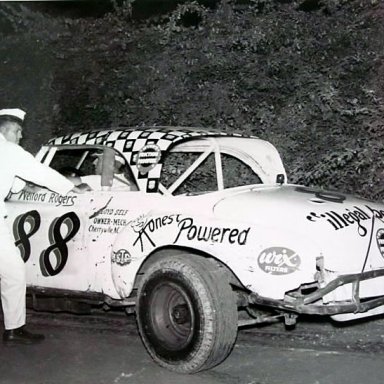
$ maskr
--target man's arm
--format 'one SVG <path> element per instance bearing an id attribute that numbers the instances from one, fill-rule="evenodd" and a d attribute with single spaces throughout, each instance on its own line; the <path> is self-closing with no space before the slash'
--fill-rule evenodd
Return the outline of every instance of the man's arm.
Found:
<path id="1" fill-rule="evenodd" d="M 47 188 L 55 192 L 65 195 L 74 188 L 74 184 L 55 170 L 41 163 L 31 154 L 16 144 L 14 147 L 15 157 L 14 161 L 18 164 L 17 175 L 22 179 Z"/>

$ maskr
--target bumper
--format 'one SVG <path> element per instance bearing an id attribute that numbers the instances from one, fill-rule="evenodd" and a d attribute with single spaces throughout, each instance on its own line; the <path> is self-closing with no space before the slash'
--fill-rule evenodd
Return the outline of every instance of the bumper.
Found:
<path id="1" fill-rule="evenodd" d="M 316 289 L 314 292 L 307 294 L 297 293 L 293 296 L 288 296 L 283 300 L 276 300 L 263 297 L 255 293 L 251 293 L 249 297 L 249 302 L 255 305 L 271 307 L 285 311 L 293 312 L 299 314 L 325 315 L 350 314 L 363 313 L 378 307 L 384 305 L 384 294 L 361 301 L 359 294 L 361 281 L 368 280 L 384 276 L 384 269 L 380 269 L 354 274 L 342 275 L 329 282 L 325 287 Z M 351 283 L 352 290 L 351 295 L 351 299 L 340 302 L 329 304 L 322 303 L 321 299 L 338 288 Z"/>

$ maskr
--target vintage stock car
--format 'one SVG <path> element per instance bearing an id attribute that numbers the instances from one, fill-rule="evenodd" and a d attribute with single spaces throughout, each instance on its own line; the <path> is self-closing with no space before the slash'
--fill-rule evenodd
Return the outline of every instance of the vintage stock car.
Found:
<path id="1" fill-rule="evenodd" d="M 291 326 L 300 314 L 327 315 L 339 322 L 384 313 L 384 205 L 342 194 L 288 184 L 285 170 L 277 150 L 269 143 L 258 138 L 186 127 L 154 127 L 126 128 L 118 127 L 110 130 L 73 134 L 52 139 L 37 152 L 37 158 L 78 183 L 88 183 L 93 189 L 82 194 L 70 193 L 64 196 L 36 186 L 29 186 L 11 195 L 7 203 L 9 214 L 7 219 L 27 268 L 28 288 L 36 309 L 42 308 L 38 300 L 44 297 L 62 299 L 62 309 L 69 310 L 92 303 L 124 307 L 130 312 L 135 312 L 140 335 L 148 352 L 157 363 L 171 370 L 184 373 L 193 373 L 216 366 L 229 355 L 235 343 L 238 327 L 281 319 Z"/>

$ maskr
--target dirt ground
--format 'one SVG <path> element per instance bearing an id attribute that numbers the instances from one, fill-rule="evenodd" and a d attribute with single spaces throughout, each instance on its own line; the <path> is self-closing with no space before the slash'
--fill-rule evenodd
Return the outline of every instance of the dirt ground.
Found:
<path id="1" fill-rule="evenodd" d="M 369 384 L 381 384 L 384 379 L 384 318 L 366 321 L 347 326 L 337 326 L 323 319 L 305 319 L 292 331 L 286 331 L 282 324 L 278 324 L 245 330 L 241 330 L 233 352 L 222 364 L 210 370 L 193 375 L 182 375 L 173 373 L 157 366 L 146 352 L 137 333 L 134 317 L 118 313 L 100 313 L 89 316 L 79 316 L 64 314 L 52 314 L 29 311 L 28 322 L 31 329 L 45 333 L 46 339 L 44 343 L 38 346 L 0 347 L 0 372 L 2 384 L 19 384 L 27 382 L 31 384 L 91 383 L 98 384 L 130 383 L 185 384 L 321 384 L 359 384 L 363 382 Z"/>

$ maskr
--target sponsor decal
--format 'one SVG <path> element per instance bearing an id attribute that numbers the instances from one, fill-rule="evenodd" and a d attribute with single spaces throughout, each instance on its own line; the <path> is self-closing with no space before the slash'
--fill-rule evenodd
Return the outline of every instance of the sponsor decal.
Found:
<path id="1" fill-rule="evenodd" d="M 30 192 L 22 189 L 18 196 L 18 200 L 34 202 L 39 202 L 53 204 L 56 206 L 73 206 L 78 196 L 73 196 L 61 195 L 57 193 L 53 192 Z"/>
<path id="2" fill-rule="evenodd" d="M 129 265 L 131 263 L 132 259 L 132 258 L 129 252 L 125 249 L 120 249 L 119 251 L 113 252 L 111 260 L 112 262 L 121 266 Z"/>
<path id="3" fill-rule="evenodd" d="M 152 234 L 156 231 L 162 228 L 170 225 L 175 222 L 179 222 L 180 218 L 180 214 L 173 214 L 169 215 L 166 215 L 148 220 L 147 216 L 141 216 L 135 220 L 131 222 L 131 227 L 138 235 L 136 239 L 132 245 L 136 245 L 139 241 L 141 247 L 141 251 L 145 250 L 144 249 L 144 244 L 145 238 L 153 247 L 156 246 L 152 238 Z"/>
<path id="4" fill-rule="evenodd" d="M 288 248 L 282 247 L 271 247 L 262 251 L 258 257 L 257 261 L 260 268 L 262 270 L 266 273 L 273 275 L 285 275 L 290 274 L 298 270 L 301 264 L 301 260 L 298 254 L 292 250 Z"/>
<path id="5" fill-rule="evenodd" d="M 142 251 L 143 251 L 146 244 L 150 244 L 154 248 L 156 245 L 153 239 L 153 234 L 160 229 L 177 223 L 177 233 L 174 242 L 174 244 L 181 240 L 195 241 L 200 242 L 223 243 L 242 245 L 246 244 L 250 228 L 243 229 L 213 226 L 196 225 L 193 218 L 188 217 L 182 219 L 180 214 L 171 214 L 149 219 L 145 216 L 141 216 L 130 224 L 133 230 L 138 234 L 133 244 L 134 246 L 139 243 Z"/>
<path id="6" fill-rule="evenodd" d="M 380 252 L 383 258 L 384 256 L 384 228 L 383 230 L 382 228 L 377 231 L 376 236 L 377 244 Z"/>
<path id="7" fill-rule="evenodd" d="M 128 215 L 129 210 L 125 209 L 104 208 L 97 211 L 97 213 L 90 216 L 90 224 L 88 228 L 88 232 L 93 233 L 100 234 L 118 234 L 122 228 L 129 224 L 129 222 L 124 216 Z"/>
<path id="8" fill-rule="evenodd" d="M 140 149 L 137 155 L 136 162 L 138 168 L 141 173 L 148 173 L 152 169 L 159 163 L 161 156 L 161 150 L 158 145 L 152 144 L 147 144 Z"/>
<path id="9" fill-rule="evenodd" d="M 192 241 L 196 241 L 215 242 L 221 243 L 225 242 L 230 244 L 245 245 L 247 240 L 248 235 L 250 230 L 250 226 L 246 229 L 241 230 L 237 228 L 219 227 L 207 226 L 195 225 L 193 218 L 185 218 L 180 220 L 178 224 L 178 229 L 179 231 L 174 242 L 175 243 L 181 238 Z"/>
<path id="10" fill-rule="evenodd" d="M 357 229 L 359 236 L 365 237 L 368 231 L 367 226 L 364 222 L 368 220 L 372 219 L 373 216 L 378 219 L 384 222 L 384 210 L 378 210 L 366 205 L 361 207 L 355 206 L 351 209 L 346 208 L 342 211 L 338 210 L 331 210 L 320 214 L 315 212 L 311 212 L 306 218 L 312 222 L 325 221 L 329 223 L 333 229 L 337 231 L 342 230 L 352 225 L 357 225 Z"/>

